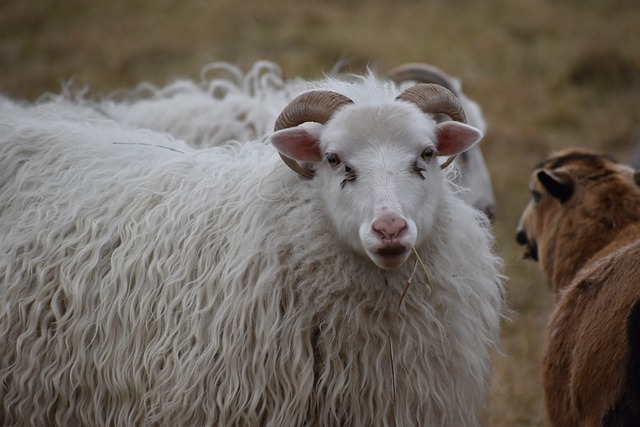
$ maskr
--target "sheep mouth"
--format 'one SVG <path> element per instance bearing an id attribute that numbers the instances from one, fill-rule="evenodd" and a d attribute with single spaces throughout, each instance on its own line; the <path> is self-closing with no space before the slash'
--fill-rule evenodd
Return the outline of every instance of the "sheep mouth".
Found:
<path id="1" fill-rule="evenodd" d="M 409 250 L 411 246 L 404 245 L 400 243 L 392 243 L 377 248 L 369 252 L 370 259 L 379 267 L 385 270 L 393 270 L 401 266 L 405 262 L 409 255 Z"/>
<path id="2" fill-rule="evenodd" d="M 533 261 L 539 261 L 538 256 L 538 249 L 536 244 L 534 243 L 529 243 L 526 247 L 525 254 L 524 252 L 524 257 L 525 259 L 529 259 Z"/>
<path id="3" fill-rule="evenodd" d="M 524 259 L 529 259 L 533 261 L 538 261 L 538 247 L 536 242 L 529 238 L 527 234 L 524 230 L 519 230 L 516 235 L 516 239 L 517 243 L 525 247 Z"/>
<path id="4" fill-rule="evenodd" d="M 396 257 L 403 254 L 408 250 L 406 246 L 399 244 L 394 244 L 392 245 L 386 246 L 377 250 L 376 253 L 380 256 L 385 258 Z"/>
<path id="5" fill-rule="evenodd" d="M 525 246 L 524 259 L 528 259 L 536 262 L 539 260 L 538 257 L 538 247 L 536 243 L 528 239 L 524 242 L 518 242 L 522 245 Z"/>

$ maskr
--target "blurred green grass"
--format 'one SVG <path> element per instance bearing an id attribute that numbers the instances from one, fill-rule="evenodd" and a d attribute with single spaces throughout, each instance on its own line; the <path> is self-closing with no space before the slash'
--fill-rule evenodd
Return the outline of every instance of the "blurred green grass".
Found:
<path id="1" fill-rule="evenodd" d="M 552 151 L 569 146 L 580 146 L 603 150 L 624 161 L 634 145 L 632 135 L 640 126 L 640 3 L 635 0 L 430 0 L 258 1 L 206 0 L 113 0 L 105 3 L 86 0 L 4 0 L 0 6 L 0 93 L 14 98 L 33 100 L 45 92 L 59 92 L 69 80 L 77 87 L 88 86 L 92 93 L 105 94 L 146 81 L 160 86 L 182 77 L 197 79 L 203 66 L 214 61 L 228 61 L 246 70 L 257 60 L 266 59 L 279 63 L 288 75 L 315 79 L 341 61 L 347 62 L 349 71 L 360 72 L 370 65 L 383 72 L 405 62 L 429 62 L 463 79 L 465 91 L 482 106 L 490 128 L 482 144 L 492 174 L 499 210 L 495 228 L 498 250 L 506 262 L 508 299 L 514 315 L 504 325 L 504 355 L 495 355 L 493 380 L 485 424 L 489 426 L 545 426 L 538 367 L 545 325 L 554 300 L 536 266 L 524 260 L 513 238 L 519 214 L 527 202 L 527 175 L 533 166 Z"/>

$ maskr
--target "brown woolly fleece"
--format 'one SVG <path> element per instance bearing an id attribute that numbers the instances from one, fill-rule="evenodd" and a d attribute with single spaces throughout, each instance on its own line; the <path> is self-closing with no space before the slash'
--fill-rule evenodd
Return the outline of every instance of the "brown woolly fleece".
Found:
<path id="1" fill-rule="evenodd" d="M 558 298 L 549 323 L 547 341 L 543 359 L 543 382 L 549 421 L 553 427 L 588 426 L 640 426 L 640 188 L 635 181 L 639 175 L 629 168 L 604 155 L 585 150 L 569 149 L 555 155 L 540 164 L 532 173 L 530 187 L 533 197 L 522 216 L 518 228 L 517 241 L 528 248 L 527 255 L 538 261 Z"/>

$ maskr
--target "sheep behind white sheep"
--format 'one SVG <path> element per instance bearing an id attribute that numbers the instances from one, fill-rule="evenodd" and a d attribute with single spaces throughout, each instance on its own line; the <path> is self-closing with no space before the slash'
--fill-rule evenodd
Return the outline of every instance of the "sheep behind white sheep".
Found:
<path id="1" fill-rule="evenodd" d="M 454 181 L 467 191 L 463 193 L 463 198 L 473 206 L 484 212 L 491 221 L 495 220 L 497 208 L 490 175 L 479 144 L 472 147 L 455 158 L 456 162 L 460 169 L 460 174 L 455 177 Z M 462 90 L 462 82 L 457 78 L 449 75 L 442 70 L 430 64 L 414 63 L 408 63 L 395 68 L 388 73 L 389 77 L 403 88 L 407 88 L 406 83 L 431 83 L 440 85 L 448 89 L 458 97 L 466 115 L 467 123 L 480 130 L 483 134 L 486 133 L 487 126 L 479 104 L 468 97 Z M 437 120 L 450 120 L 444 114 Z"/>
<path id="2" fill-rule="evenodd" d="M 263 137 L 272 131 L 277 114 L 295 97 L 316 87 L 316 82 L 294 78 L 285 80 L 278 65 L 268 61 L 258 61 L 246 74 L 233 65 L 221 62 L 211 64 L 204 69 L 199 83 L 184 78 L 163 88 L 158 88 L 145 84 L 130 92 L 116 95 L 99 103 L 98 107 L 110 117 L 126 124 L 168 132 L 177 137 L 197 146 L 214 146 L 233 140 L 243 142 Z M 463 189 L 462 196 L 471 204 L 484 212 L 492 221 L 496 214 L 496 203 L 489 172 L 480 148 L 478 144 L 455 158 L 460 172 L 453 175 L 453 180 Z M 390 77 L 403 89 L 418 82 L 439 84 L 454 92 L 462 104 L 469 124 L 485 133 L 486 124 L 479 105 L 463 92 L 460 80 L 447 74 L 435 67 L 424 64 L 407 64 L 390 71 Z M 341 79 L 357 82 L 359 76 L 336 73 Z M 385 84 L 386 77 L 379 77 L 381 85 Z"/>
<path id="3" fill-rule="evenodd" d="M 326 88 L 343 93 L 355 102 L 338 109 L 324 125 L 315 123 L 279 130 L 271 139 L 287 157 L 312 162 L 315 178 L 304 180 L 287 170 L 273 146 L 257 141 L 199 150 L 166 134 L 124 126 L 86 109 L 52 103 L 32 107 L 4 108 L 0 117 L 0 230 L 0 334 L 8 344 L 0 347 L 1 420 L 2 425 L 386 425 L 475 426 L 487 392 L 490 368 L 489 349 L 497 344 L 503 303 L 500 261 L 492 252 L 492 238 L 480 214 L 452 193 L 432 152 L 451 154 L 468 148 L 479 136 L 479 131 L 455 122 L 437 125 L 412 102 L 395 100 L 396 88 L 368 77 L 355 86 L 329 80 Z M 404 262 L 414 250 L 425 263 L 429 279 L 414 260 Z M 308 143 L 306 151 L 292 141 Z"/>

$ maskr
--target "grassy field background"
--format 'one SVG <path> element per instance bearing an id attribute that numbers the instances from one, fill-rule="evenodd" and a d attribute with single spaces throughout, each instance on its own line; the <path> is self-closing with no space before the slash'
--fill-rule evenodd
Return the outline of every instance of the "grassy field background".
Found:
<path id="1" fill-rule="evenodd" d="M 77 87 L 88 86 L 93 93 L 102 95 L 146 81 L 162 86 L 178 78 L 198 79 L 200 70 L 212 61 L 229 61 L 247 71 L 256 60 L 267 59 L 281 64 L 287 76 L 316 78 L 342 60 L 347 62 L 349 71 L 362 72 L 368 64 L 383 72 L 405 62 L 429 62 L 463 79 L 465 92 L 482 105 L 490 129 L 481 145 L 492 174 L 498 205 L 496 228 L 498 250 L 505 260 L 509 304 L 515 314 L 503 325 L 504 355 L 495 355 L 493 380 L 486 419 L 486 426 L 545 426 L 538 365 L 546 321 L 554 300 L 535 264 L 522 260 L 522 251 L 513 240 L 518 217 L 528 200 L 527 183 L 530 169 L 553 150 L 578 145 L 606 151 L 622 161 L 628 158 L 640 130 L 640 3 L 636 0 L 394 0 L 329 0 L 325 1 L 283 0 L 113 0 L 100 2 L 85 0 L 3 0 L 0 6 L 0 93 L 15 98 L 33 100 L 45 92 L 59 92 L 63 84 L 70 81 Z"/>

